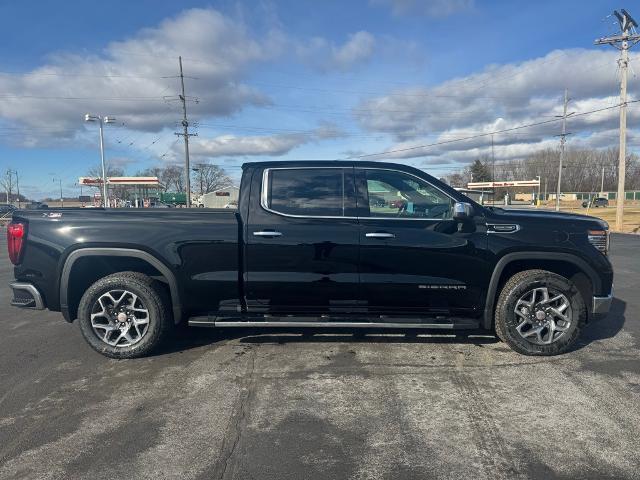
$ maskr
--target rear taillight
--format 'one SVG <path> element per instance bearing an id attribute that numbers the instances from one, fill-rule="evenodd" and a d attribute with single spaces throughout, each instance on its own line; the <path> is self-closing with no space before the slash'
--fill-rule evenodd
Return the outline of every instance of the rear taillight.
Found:
<path id="1" fill-rule="evenodd" d="M 588 240 L 593 246 L 604 254 L 607 255 L 609 248 L 609 234 L 608 230 L 588 230 Z"/>
<path id="2" fill-rule="evenodd" d="M 22 223 L 9 223 L 7 227 L 7 236 L 8 252 L 10 260 L 15 266 L 20 263 L 23 247 L 26 235 L 26 226 Z"/>

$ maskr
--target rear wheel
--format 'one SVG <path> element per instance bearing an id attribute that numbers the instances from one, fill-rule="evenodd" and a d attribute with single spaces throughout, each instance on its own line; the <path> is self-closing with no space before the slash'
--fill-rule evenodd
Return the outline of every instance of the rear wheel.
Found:
<path id="1" fill-rule="evenodd" d="M 97 281 L 84 293 L 78 308 L 78 318 L 80 329 L 85 339 L 93 349 L 104 355 L 114 358 L 132 358 L 144 356 L 157 349 L 166 338 L 172 326 L 168 299 L 156 281 L 145 275 L 135 272 L 120 272 L 105 277 Z"/>
<path id="2" fill-rule="evenodd" d="M 516 274 L 506 282 L 500 294 L 495 311 L 495 326 L 497 335 L 515 351 L 528 355 L 556 355 L 566 352 L 575 344 L 581 328 L 586 320 L 586 307 L 582 296 L 575 285 L 568 279 L 557 274 L 543 270 L 527 270 Z"/>

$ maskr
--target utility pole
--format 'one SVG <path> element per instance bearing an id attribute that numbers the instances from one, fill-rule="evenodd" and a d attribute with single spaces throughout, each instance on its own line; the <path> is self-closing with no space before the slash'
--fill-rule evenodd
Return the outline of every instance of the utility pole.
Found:
<path id="1" fill-rule="evenodd" d="M 20 201 L 19 180 L 19 175 L 17 170 L 13 170 L 9 169 L 7 170 L 7 174 L 9 181 L 10 192 L 12 189 L 12 177 L 15 173 L 16 180 L 17 198 L 18 208 L 20 208 Z M 7 203 L 9 203 L 10 199 L 9 197 Z"/>
<path id="2" fill-rule="evenodd" d="M 492 133 L 491 137 L 491 141 L 492 163 L 492 181 L 494 185 L 492 189 L 493 195 L 493 203 L 495 206 L 496 198 L 496 189 L 495 184 L 496 180 L 495 171 L 495 159 L 494 140 L 494 136 Z"/>
<path id="3" fill-rule="evenodd" d="M 64 207 L 63 193 L 62 188 L 62 180 L 60 179 L 55 179 L 54 177 L 53 181 L 55 184 L 56 180 L 57 180 L 59 184 L 61 209 L 62 208 Z"/>
<path id="4" fill-rule="evenodd" d="M 191 208 L 190 164 L 189 153 L 189 136 L 195 136 L 195 134 L 190 134 L 188 131 L 189 124 L 187 118 L 186 100 L 183 70 L 182 61 L 182 57 L 179 55 L 179 66 L 181 85 L 181 95 L 179 95 L 179 99 L 181 100 L 183 109 L 183 121 L 182 119 L 183 132 L 174 134 L 184 137 L 185 157 L 185 169 L 186 195 L 186 207 Z"/>
<path id="5" fill-rule="evenodd" d="M 567 109 L 569 100 L 568 95 L 568 89 L 565 87 L 563 108 L 562 123 L 562 131 L 561 135 L 559 166 L 555 210 L 559 212 L 560 206 L 561 184 L 563 163 L 565 154 L 566 133 L 566 129 Z"/>
<path id="6" fill-rule="evenodd" d="M 629 59 L 628 50 L 633 46 L 640 41 L 640 35 L 637 34 L 636 29 L 639 26 L 626 10 L 622 9 L 620 11 L 614 10 L 613 15 L 617 18 L 620 28 L 620 34 L 615 36 L 605 37 L 595 40 L 595 45 L 603 45 L 608 44 L 621 51 L 621 55 L 618 63 L 621 72 L 620 93 L 620 135 L 619 154 L 618 177 L 618 186 L 616 198 L 616 229 L 622 232 L 623 224 L 625 189 L 626 135 L 627 97 L 627 78 Z"/>
<path id="7" fill-rule="evenodd" d="M 12 189 L 13 170 L 9 169 L 6 172 L 6 183 L 7 181 L 6 188 L 6 203 L 9 204 L 11 203 Z"/>
<path id="8" fill-rule="evenodd" d="M 21 206 L 20 194 L 19 185 L 19 175 L 17 170 L 14 171 L 14 172 L 16 176 L 16 180 L 17 198 L 18 208 L 22 207 Z"/>
<path id="9" fill-rule="evenodd" d="M 604 191 L 604 180 L 605 168 L 603 164 L 602 169 L 601 185 L 600 194 L 602 195 Z"/>
<path id="10" fill-rule="evenodd" d="M 494 136 L 492 133 L 491 137 L 491 141 L 492 161 L 492 181 L 494 182 L 496 181 L 495 174 L 495 159 L 494 140 Z"/>

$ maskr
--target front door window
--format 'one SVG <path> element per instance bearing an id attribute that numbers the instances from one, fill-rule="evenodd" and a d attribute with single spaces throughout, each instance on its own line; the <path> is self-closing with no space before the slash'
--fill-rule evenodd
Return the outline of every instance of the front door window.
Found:
<path id="1" fill-rule="evenodd" d="M 396 171 L 371 169 L 366 171 L 367 187 L 369 202 L 370 217 L 383 218 L 406 218 L 437 219 L 442 220 L 451 218 L 453 201 L 449 196 L 423 180 L 408 174 Z"/>

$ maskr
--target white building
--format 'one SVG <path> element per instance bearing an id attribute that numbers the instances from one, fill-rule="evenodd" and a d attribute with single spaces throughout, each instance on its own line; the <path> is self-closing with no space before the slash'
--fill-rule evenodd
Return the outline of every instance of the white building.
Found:
<path id="1" fill-rule="evenodd" d="M 202 195 L 196 202 L 199 208 L 237 208 L 237 204 L 239 196 L 239 187 L 235 186 L 228 186 Z"/>

